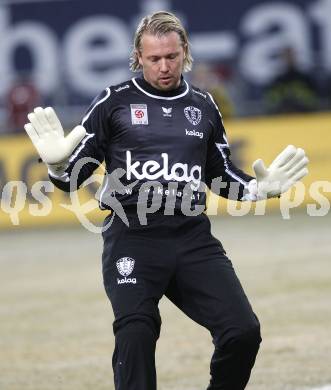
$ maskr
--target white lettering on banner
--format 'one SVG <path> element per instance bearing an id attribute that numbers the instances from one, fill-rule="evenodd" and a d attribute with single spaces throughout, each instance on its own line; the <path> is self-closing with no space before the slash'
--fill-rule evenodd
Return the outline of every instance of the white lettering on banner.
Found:
<path id="1" fill-rule="evenodd" d="M 0 97 L 4 95 L 10 87 L 13 80 L 16 78 L 13 61 L 15 50 L 22 46 L 28 48 L 31 55 L 33 65 L 31 76 L 40 91 L 46 94 L 51 93 L 58 85 L 58 71 L 59 67 L 58 60 L 59 59 L 57 41 L 51 29 L 45 25 L 41 23 L 27 21 L 11 26 L 10 23 L 10 15 L 7 8 L 0 6 L 0 78 L 1 82 Z"/>
<path id="2" fill-rule="evenodd" d="M 75 90 L 87 94 L 94 95 L 96 91 L 104 89 L 105 85 L 113 84 L 114 80 L 122 80 L 127 78 L 128 73 L 126 69 L 118 63 L 121 61 L 126 61 L 128 56 L 128 43 L 131 39 L 126 25 L 119 18 L 108 16 L 92 16 L 77 23 L 71 28 L 67 34 L 64 44 L 64 52 L 67 63 L 67 72 L 71 83 Z M 93 45 L 94 40 L 101 40 L 103 45 Z M 95 71 L 97 67 L 104 69 L 103 71 Z"/>
<path id="3" fill-rule="evenodd" d="M 46 95 L 54 93 L 58 89 L 59 81 L 64 75 L 69 86 L 78 92 L 90 97 L 95 95 L 107 85 L 115 85 L 122 81 L 130 76 L 129 70 L 122 65 L 128 58 L 131 38 L 129 26 L 119 18 L 107 16 L 94 16 L 87 18 L 83 18 L 72 25 L 64 35 L 62 43 L 58 44 L 58 39 L 54 31 L 47 25 L 47 21 L 39 22 L 27 20 L 10 25 L 11 20 L 10 7 L 0 6 L 0 59 L 0 79 L 2 83 L 0 90 L 0 97 L 4 96 L 10 87 L 12 79 L 16 78 L 17 71 L 15 67 L 14 58 L 15 51 L 20 47 L 26 48 L 31 56 L 32 69 L 24 69 L 30 74 L 38 89 Z M 101 41 L 102 44 L 95 45 L 94 41 Z"/>
<path id="4" fill-rule="evenodd" d="M 262 4 L 251 9 L 241 22 L 241 28 L 244 34 L 251 38 L 243 48 L 240 63 L 242 72 L 246 78 L 258 84 L 263 84 L 269 81 L 282 71 L 283 61 L 279 54 L 283 48 L 290 46 L 294 48 L 298 57 L 298 64 L 303 67 L 308 68 L 312 66 L 312 53 L 309 47 L 309 29 L 307 20 L 301 10 L 296 5 L 281 3 L 274 3 L 270 4 Z M 270 33 L 270 29 L 277 27 L 276 32 Z"/>
<path id="5" fill-rule="evenodd" d="M 317 24 L 318 24 L 320 36 L 320 48 L 319 52 L 321 57 L 321 61 L 327 71 L 331 71 L 331 25 L 330 21 L 331 9 L 331 0 L 320 0 L 311 4 L 309 10 L 312 17 Z"/>
<path id="6" fill-rule="evenodd" d="M 17 49 L 23 47 L 29 52 L 31 69 L 25 68 L 32 76 L 38 89 L 45 95 L 53 94 L 58 88 L 58 80 L 66 79 L 68 87 L 88 97 L 95 95 L 107 85 L 115 85 L 130 77 L 127 64 L 131 39 L 131 25 L 118 17 L 112 16 L 94 15 L 86 17 L 78 13 L 75 19 L 62 29 L 60 42 L 56 32 L 48 24 L 47 18 L 53 17 L 41 14 L 45 19 L 16 21 L 11 14 L 12 7 L 5 5 L 0 5 L 0 78 L 1 82 L 0 97 L 4 97 L 17 71 L 15 63 L 15 53 Z M 304 7 L 297 4 L 287 2 L 264 2 L 250 6 L 242 15 L 232 30 L 223 31 L 191 32 L 194 56 L 201 60 L 220 60 L 227 59 L 238 60 L 242 75 L 253 84 L 269 83 L 281 70 L 282 63 L 278 55 L 283 46 L 291 46 L 298 55 L 299 65 L 310 71 L 314 68 L 314 52 L 319 54 L 320 66 L 327 72 L 331 72 L 331 26 L 330 22 L 331 0 L 317 0 Z M 219 37 L 223 37 L 221 46 Z"/>
<path id="7" fill-rule="evenodd" d="M 167 153 L 162 153 L 161 155 L 163 163 L 162 167 L 156 160 L 147 160 L 141 167 L 141 174 L 136 170 L 141 164 L 140 160 L 132 163 L 131 151 L 126 151 L 126 158 L 127 167 L 126 171 L 128 180 L 131 180 L 132 176 L 139 180 L 147 179 L 148 180 L 155 180 L 162 177 L 168 181 L 174 180 L 180 182 L 184 181 L 184 182 L 188 183 L 192 182 L 191 185 L 192 190 L 198 190 L 201 182 L 201 166 L 195 164 L 189 171 L 188 164 L 176 163 L 171 167 L 169 167 L 169 157 Z"/>

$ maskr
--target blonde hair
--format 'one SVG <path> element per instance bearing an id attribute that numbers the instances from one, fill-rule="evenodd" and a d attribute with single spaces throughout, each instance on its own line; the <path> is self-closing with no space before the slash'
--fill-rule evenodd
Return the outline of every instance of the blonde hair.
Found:
<path id="1" fill-rule="evenodd" d="M 167 34 L 171 32 L 175 32 L 179 35 L 185 54 L 183 66 L 183 71 L 186 72 L 190 71 L 192 67 L 193 59 L 191 55 L 189 42 L 187 33 L 179 19 L 172 13 L 164 11 L 160 11 L 150 15 L 148 15 L 143 18 L 139 24 L 135 33 L 134 40 L 134 46 L 130 58 L 130 70 L 134 72 L 140 71 L 142 68 L 139 62 L 138 53 L 141 49 L 141 41 L 143 33 L 148 33 L 153 35 L 160 36 Z"/>

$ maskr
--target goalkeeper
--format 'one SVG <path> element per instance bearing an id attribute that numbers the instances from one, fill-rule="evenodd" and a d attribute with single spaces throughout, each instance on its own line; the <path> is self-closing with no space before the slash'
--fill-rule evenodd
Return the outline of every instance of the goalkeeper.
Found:
<path id="1" fill-rule="evenodd" d="M 108 87 L 97 97 L 78 126 L 65 138 L 60 121 L 52 108 L 36 108 L 28 117 L 30 121 L 25 127 L 41 158 L 48 167 L 50 178 L 56 186 L 65 191 L 73 190 L 74 166 L 85 157 L 89 160 L 81 166 L 77 179 L 77 186 L 84 182 L 101 162 L 105 161 L 107 173 L 100 196 L 100 207 L 115 211 L 115 217 L 106 216 L 105 227 L 113 217 L 111 228 L 104 230 L 103 271 L 104 286 L 114 311 L 115 348 L 113 356 L 115 390 L 156 390 L 155 349 L 160 332 L 161 320 L 158 307 L 159 300 L 165 295 L 181 310 L 194 321 L 210 331 L 215 349 L 211 360 L 209 390 L 243 390 L 247 384 L 261 341 L 259 323 L 221 243 L 211 235 L 209 218 L 203 213 L 194 211 L 205 207 L 204 182 L 215 191 L 215 178 L 223 178 L 218 193 L 227 198 L 254 201 L 278 196 L 307 174 L 308 159 L 302 149 L 291 146 L 286 147 L 267 169 L 260 159 L 253 163 L 255 178 L 243 172 L 231 162 L 230 152 L 220 112 L 209 94 L 191 85 L 184 79 L 183 74 L 191 69 L 192 59 L 186 31 L 175 15 L 167 12 L 158 12 L 142 19 L 136 31 L 131 61 L 131 71 L 142 71 L 139 76 L 115 86 Z M 117 177 L 128 191 L 116 191 L 110 176 L 117 172 Z M 140 224 L 139 209 L 146 203 L 147 223 Z M 114 204 L 121 204 L 123 214 L 114 208 Z M 175 194 L 169 203 L 170 193 Z M 155 207 L 155 197 L 160 201 Z"/>

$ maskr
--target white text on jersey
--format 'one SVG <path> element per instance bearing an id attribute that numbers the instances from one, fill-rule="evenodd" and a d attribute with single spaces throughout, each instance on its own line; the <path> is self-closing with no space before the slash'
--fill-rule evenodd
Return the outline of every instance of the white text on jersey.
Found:
<path id="1" fill-rule="evenodd" d="M 200 138 L 201 140 L 203 137 L 203 133 L 201 132 L 199 132 L 195 130 L 189 130 L 185 129 L 185 134 L 189 136 L 195 136 Z"/>
<path id="2" fill-rule="evenodd" d="M 190 183 L 192 190 L 198 190 L 201 180 L 201 166 L 195 165 L 189 170 L 188 164 L 176 162 L 172 167 L 169 167 L 169 157 L 167 153 L 163 153 L 161 154 L 163 165 L 162 167 L 156 160 L 149 160 L 142 164 L 138 161 L 132 163 L 131 151 L 126 151 L 126 162 L 127 167 L 126 171 L 127 179 L 131 180 L 132 176 L 139 180 L 146 179 L 151 180 L 155 180 L 162 177 L 168 181 L 174 180 L 174 181 Z M 136 170 L 141 165 L 141 174 Z"/>

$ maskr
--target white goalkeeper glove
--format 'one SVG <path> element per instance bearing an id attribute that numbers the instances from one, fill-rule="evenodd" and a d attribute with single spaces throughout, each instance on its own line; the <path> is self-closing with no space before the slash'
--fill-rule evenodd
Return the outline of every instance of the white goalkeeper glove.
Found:
<path id="1" fill-rule="evenodd" d="M 308 174 L 308 170 L 306 167 L 309 161 L 303 149 L 294 147 L 293 145 L 289 145 L 278 155 L 268 168 L 265 168 L 264 162 L 260 159 L 256 160 L 252 165 L 256 178 L 250 182 L 248 188 L 250 200 L 260 200 L 279 196 L 290 188 L 294 184 Z"/>
<path id="2" fill-rule="evenodd" d="M 86 132 L 85 128 L 81 125 L 77 126 L 65 137 L 61 123 L 52 107 L 43 108 L 39 107 L 35 108 L 33 113 L 28 114 L 29 123 L 25 124 L 24 127 L 31 140 L 38 152 L 43 162 L 46 163 L 51 174 L 55 176 L 60 176 L 64 174 L 64 172 L 68 165 L 68 161 L 69 157 L 77 146 L 85 136 Z"/>

